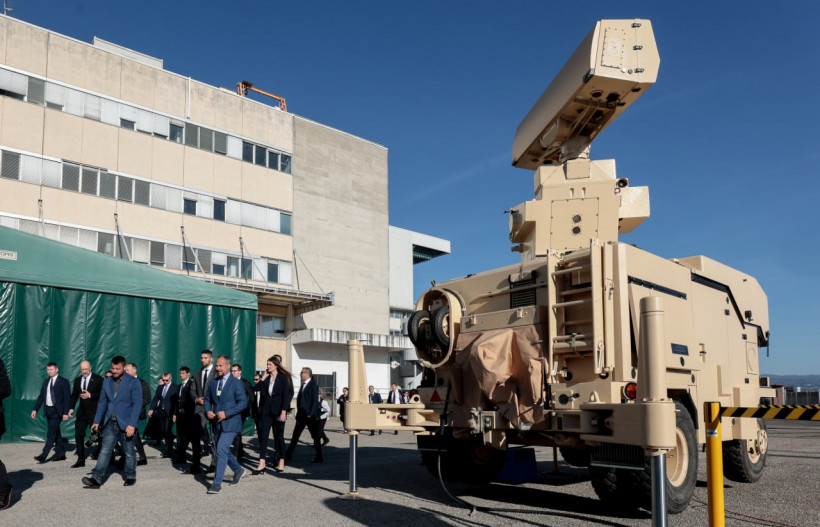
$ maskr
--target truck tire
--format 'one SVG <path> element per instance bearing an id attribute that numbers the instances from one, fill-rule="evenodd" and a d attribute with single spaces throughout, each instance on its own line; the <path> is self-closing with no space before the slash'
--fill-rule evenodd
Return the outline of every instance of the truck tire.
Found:
<path id="1" fill-rule="evenodd" d="M 408 337 L 416 348 L 425 349 L 428 345 L 429 326 L 431 319 L 429 311 L 425 310 L 415 311 L 408 319 Z"/>
<path id="2" fill-rule="evenodd" d="M 450 307 L 445 305 L 436 311 L 433 316 L 432 329 L 433 336 L 436 342 L 445 350 L 449 348 L 451 340 L 449 332 L 450 320 Z"/>
<path id="3" fill-rule="evenodd" d="M 632 482 L 633 476 L 629 475 L 627 470 L 604 467 L 590 466 L 589 469 L 591 483 L 594 490 L 599 499 L 611 506 L 618 508 L 634 508 L 635 506 L 630 496 L 633 487 Z"/>
<path id="4" fill-rule="evenodd" d="M 723 446 L 723 456 L 724 474 L 728 479 L 738 482 L 753 483 L 758 481 L 762 475 L 766 461 L 768 441 L 767 436 L 767 428 L 764 420 L 758 419 L 758 430 L 756 439 L 750 440 L 737 440 L 725 442 Z"/>
<path id="5" fill-rule="evenodd" d="M 675 401 L 676 421 L 676 448 L 666 455 L 666 477 L 667 509 L 669 514 L 678 514 L 687 508 L 692 497 L 697 483 L 698 449 L 697 437 L 694 423 L 690 414 L 682 403 Z M 624 482 L 626 486 L 632 486 L 635 491 L 631 493 L 635 505 L 648 510 L 651 510 L 651 473 L 650 469 L 651 459 L 647 457 L 644 471 L 625 472 L 633 483 Z"/>
<path id="6" fill-rule="evenodd" d="M 499 450 L 467 439 L 453 439 L 451 435 L 440 439 L 441 475 L 445 481 L 485 484 L 495 480 L 502 470 L 506 459 L 506 451 Z M 419 448 L 425 448 L 421 452 L 423 464 L 433 476 L 438 477 L 438 463 L 439 453 L 437 448 L 428 439 L 423 446 L 419 440 Z"/>
<path id="7" fill-rule="evenodd" d="M 589 467 L 590 463 L 590 452 L 585 449 L 578 449 L 559 447 L 559 451 L 565 462 L 571 466 L 581 468 Z"/>

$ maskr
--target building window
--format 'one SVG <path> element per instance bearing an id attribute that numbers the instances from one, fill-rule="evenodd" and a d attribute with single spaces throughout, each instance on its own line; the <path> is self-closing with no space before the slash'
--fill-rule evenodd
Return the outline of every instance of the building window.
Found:
<path id="1" fill-rule="evenodd" d="M 150 264 L 156 266 L 163 267 L 165 263 L 165 244 L 160 242 L 152 241 L 150 243 Z"/>
<path id="2" fill-rule="evenodd" d="M 32 103 L 42 105 L 45 103 L 45 81 L 40 79 L 29 77 L 28 82 L 28 89 L 27 100 Z"/>
<path id="3" fill-rule="evenodd" d="M 191 215 L 196 215 L 197 202 L 194 199 L 184 198 L 184 208 L 183 213 Z"/>
<path id="4" fill-rule="evenodd" d="M 254 145 L 247 142 L 243 142 L 242 147 L 242 160 L 248 162 L 253 162 Z"/>
<path id="5" fill-rule="evenodd" d="M 253 279 L 253 263 L 251 259 L 241 258 L 241 278 L 248 279 Z"/>
<path id="6" fill-rule="evenodd" d="M 214 132 L 214 152 L 222 154 L 227 156 L 227 134 L 219 132 Z"/>
<path id="7" fill-rule="evenodd" d="M 118 189 L 117 194 L 118 200 L 129 202 L 133 202 L 133 179 L 121 176 L 118 176 Z M 65 179 L 65 168 L 64 170 L 64 181 Z"/>
<path id="8" fill-rule="evenodd" d="M 268 167 L 275 170 L 279 170 L 279 161 L 280 155 L 275 152 L 269 152 L 268 159 Z"/>
<path id="9" fill-rule="evenodd" d="M 120 118 L 120 127 L 125 129 L 132 130 L 132 131 L 136 129 L 136 122 L 132 121 L 126 119 Z"/>
<path id="10" fill-rule="evenodd" d="M 290 155 L 282 154 L 281 157 L 280 170 L 286 173 L 291 174 L 292 166 L 292 158 Z"/>
<path id="11" fill-rule="evenodd" d="M 267 150 L 262 147 L 257 145 L 255 148 L 255 159 L 254 161 L 256 165 L 267 166 Z"/>
<path id="12" fill-rule="evenodd" d="M 213 219 L 220 221 L 225 221 L 225 212 L 226 202 L 222 200 L 215 199 L 213 207 Z"/>
<path id="13" fill-rule="evenodd" d="M 77 165 L 63 163 L 62 172 L 62 188 L 68 190 L 79 191 L 80 179 L 80 167 Z M 4 155 L 4 161 L 6 156 Z"/>
<path id="14" fill-rule="evenodd" d="M 116 199 L 116 176 L 105 171 L 100 171 L 99 196 L 111 199 Z"/>
<path id="15" fill-rule="evenodd" d="M 98 252 L 112 256 L 114 255 L 114 235 L 112 234 L 99 232 L 97 238 L 98 239 L 97 250 Z"/>
<path id="16" fill-rule="evenodd" d="M 189 123 L 185 123 L 185 145 L 194 147 L 198 147 L 199 143 L 199 127 L 195 125 Z"/>
<path id="17" fill-rule="evenodd" d="M 0 177 L 11 179 L 19 180 L 20 166 L 20 154 L 7 151 L 2 151 L 2 161 L 0 165 Z"/>
<path id="18" fill-rule="evenodd" d="M 135 180 L 134 183 L 134 203 L 143 205 L 148 206 L 150 205 L 150 183 L 145 181 Z"/>
<path id="19" fill-rule="evenodd" d="M 196 261 L 194 251 L 192 248 L 185 246 L 183 254 L 183 260 L 182 264 L 183 270 L 190 271 L 196 271 Z"/>
<path id="20" fill-rule="evenodd" d="M 292 218 L 291 214 L 283 213 L 283 211 L 280 215 L 280 232 L 283 234 L 292 235 Z"/>
<path id="21" fill-rule="evenodd" d="M 267 265 L 267 277 L 268 277 L 267 281 L 273 283 L 279 283 L 279 268 L 278 263 L 270 263 L 270 261 Z"/>
<path id="22" fill-rule="evenodd" d="M 214 133 L 213 131 L 205 128 L 200 128 L 200 142 L 199 147 L 202 149 L 210 152 L 213 151 Z"/>
<path id="23" fill-rule="evenodd" d="M 281 337 L 285 337 L 285 317 L 280 316 L 259 314 L 257 317 L 257 337 L 268 338 Z"/>
<path id="24" fill-rule="evenodd" d="M 97 177 L 98 175 L 97 170 L 83 167 L 82 172 L 82 183 L 81 192 L 87 194 L 93 195 L 97 195 L 98 190 L 97 187 Z"/>
<path id="25" fill-rule="evenodd" d="M 169 140 L 182 144 L 183 140 L 183 127 L 174 124 L 170 124 L 170 129 Z"/>
<path id="26" fill-rule="evenodd" d="M 231 277 L 239 277 L 239 273 L 240 259 L 236 257 L 227 256 L 227 275 Z"/>
<path id="27" fill-rule="evenodd" d="M 212 264 L 212 274 L 219 275 L 224 275 L 225 273 L 225 265 L 217 264 Z"/>

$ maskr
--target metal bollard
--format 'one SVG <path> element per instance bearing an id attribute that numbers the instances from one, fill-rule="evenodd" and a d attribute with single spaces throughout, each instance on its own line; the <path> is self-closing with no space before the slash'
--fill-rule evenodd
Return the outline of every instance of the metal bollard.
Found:
<path id="1" fill-rule="evenodd" d="M 704 407 L 704 412 L 706 428 L 707 481 L 709 527 L 725 527 L 725 512 L 723 478 L 722 443 L 720 408 L 720 402 L 705 402 Z"/>
<path id="2" fill-rule="evenodd" d="M 663 298 L 658 297 L 645 297 L 640 300 L 640 312 L 641 320 L 639 360 L 640 376 L 638 386 L 638 398 L 641 404 L 662 405 L 673 404 L 667 397 L 666 368 L 664 360 L 665 339 Z M 666 450 L 646 448 L 646 452 L 651 458 L 650 472 L 651 482 L 652 523 L 653 527 L 666 527 L 668 523 L 668 514 L 666 500 Z"/>

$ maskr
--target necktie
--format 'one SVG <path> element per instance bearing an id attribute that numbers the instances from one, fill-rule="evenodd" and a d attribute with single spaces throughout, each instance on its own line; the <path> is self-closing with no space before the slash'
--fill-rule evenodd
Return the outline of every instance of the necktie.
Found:
<path id="1" fill-rule="evenodd" d="M 54 396 L 54 388 L 55 378 L 52 378 L 50 382 L 49 390 L 52 398 L 52 402 L 53 402 Z"/>
<path id="2" fill-rule="evenodd" d="M 204 369 L 206 370 L 203 370 L 202 383 L 203 388 L 205 387 L 208 374 L 208 369 Z"/>
<path id="3" fill-rule="evenodd" d="M 82 388 L 81 392 L 82 391 L 83 392 L 87 391 L 87 377 L 83 377 Z"/>
<path id="4" fill-rule="evenodd" d="M 162 396 L 163 401 L 166 397 L 168 389 L 168 385 L 166 384 L 163 390 L 162 395 Z"/>
<path id="5" fill-rule="evenodd" d="M 218 392 L 222 393 L 221 392 L 222 390 L 224 385 L 225 379 L 226 378 L 222 377 L 219 382 L 218 387 Z"/>

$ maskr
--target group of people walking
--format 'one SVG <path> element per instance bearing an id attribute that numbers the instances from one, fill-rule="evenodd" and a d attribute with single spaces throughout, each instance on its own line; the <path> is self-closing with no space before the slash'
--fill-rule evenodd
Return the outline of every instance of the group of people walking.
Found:
<path id="1" fill-rule="evenodd" d="M 186 465 L 182 472 L 189 474 L 215 473 L 207 493 L 220 493 L 227 467 L 234 473 L 229 485 L 238 485 L 244 475 L 242 433 L 246 419 L 253 416 L 259 441 L 259 463 L 252 473 L 256 475 L 265 473 L 268 467 L 268 440 L 273 437 L 272 470 L 279 473 L 285 470 L 285 462 L 292 457 L 301 434 L 307 427 L 313 439 L 314 463 L 323 463 L 322 447 L 330 440 L 323 433 L 328 407 L 320 401 L 319 388 L 313 380 L 311 368 L 302 368 L 296 400 L 295 428 L 289 446 L 285 447 L 285 428 L 295 391 L 291 374 L 277 354 L 268 359 L 266 371 L 252 384 L 242 377 L 242 365 L 232 364 L 229 356 L 214 357 L 209 349 L 200 353 L 201 368 L 193 374 L 188 366 L 179 367 L 180 383 L 174 384 L 170 371 L 163 373 L 152 398 L 147 383 L 137 377 L 136 366 L 121 356 L 115 356 L 105 377 L 92 373 L 90 363 L 84 360 L 80 366 L 81 375 L 75 379 L 72 387 L 67 379 L 59 375 L 58 365 L 52 362 L 47 365 L 47 375 L 31 415 L 35 419 L 40 409 L 44 409 L 48 427 L 43 451 L 34 459 L 40 463 L 66 460 L 66 442 L 60 432 L 61 423 L 76 415 L 75 434 L 77 460 L 72 467 L 84 467 L 87 456 L 97 460 L 94 470 L 81 480 L 87 488 L 101 488 L 113 458 L 119 453 L 125 487 L 136 484 L 138 465 L 147 463 L 138 431 L 141 422 L 148 417 L 148 431 L 152 429 L 164 445 L 163 458 L 171 458 L 173 463 Z M 3 467 L 0 465 L 0 501 L 3 497 Z M 211 465 L 203 470 L 201 459 L 209 454 Z M 191 461 L 187 464 L 187 453 L 190 445 Z M 92 440 L 85 441 L 89 427 Z"/>

